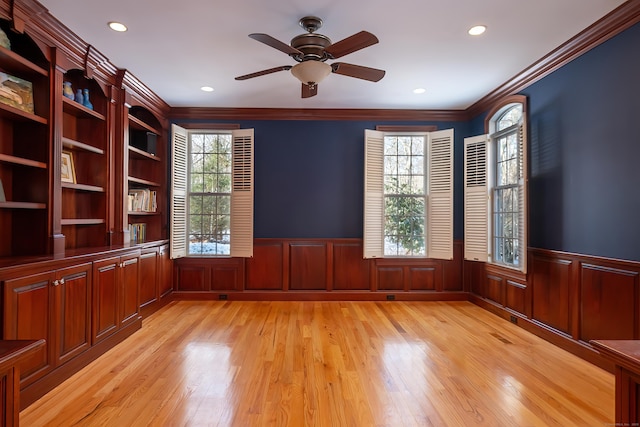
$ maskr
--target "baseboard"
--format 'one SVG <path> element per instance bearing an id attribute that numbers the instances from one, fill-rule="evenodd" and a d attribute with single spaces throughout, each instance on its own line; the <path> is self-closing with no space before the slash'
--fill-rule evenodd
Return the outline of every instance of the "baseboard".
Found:
<path id="1" fill-rule="evenodd" d="M 395 300 L 400 301 L 468 301 L 468 292 L 424 292 L 382 291 L 378 292 L 362 291 L 266 291 L 246 291 L 239 291 L 194 292 L 178 292 L 174 291 L 171 295 L 174 300 L 225 300 L 248 301 L 391 301 Z"/>

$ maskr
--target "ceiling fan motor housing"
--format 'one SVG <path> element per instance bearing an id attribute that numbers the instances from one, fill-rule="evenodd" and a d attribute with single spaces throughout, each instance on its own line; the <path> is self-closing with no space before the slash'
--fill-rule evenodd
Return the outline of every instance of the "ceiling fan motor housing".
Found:
<path id="1" fill-rule="evenodd" d="M 311 33 L 307 33 L 294 37 L 291 41 L 291 46 L 303 52 L 303 56 L 298 58 L 293 57 L 300 62 L 308 60 L 313 60 L 326 61 L 328 58 L 324 50 L 332 44 L 330 39 L 326 35 Z"/>

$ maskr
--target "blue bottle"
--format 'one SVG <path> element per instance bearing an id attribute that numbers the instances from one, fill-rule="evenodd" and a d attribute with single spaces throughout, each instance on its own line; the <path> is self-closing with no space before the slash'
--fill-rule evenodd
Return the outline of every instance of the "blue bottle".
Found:
<path id="1" fill-rule="evenodd" d="M 82 90 L 81 89 L 77 89 L 75 96 L 75 101 L 81 104 L 83 104 L 83 99 L 84 99 L 82 94 Z"/>
<path id="2" fill-rule="evenodd" d="M 89 90 L 85 88 L 84 90 L 83 105 L 89 109 L 93 110 L 93 106 L 89 98 Z"/>

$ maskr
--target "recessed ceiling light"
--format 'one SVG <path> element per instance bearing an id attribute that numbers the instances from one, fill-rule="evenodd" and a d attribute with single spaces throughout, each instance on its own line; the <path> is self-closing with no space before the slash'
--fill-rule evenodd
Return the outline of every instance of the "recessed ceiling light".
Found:
<path id="1" fill-rule="evenodd" d="M 215 89 L 209 86 L 204 86 L 200 88 L 202 91 L 207 92 L 213 92 L 214 90 Z"/>
<path id="2" fill-rule="evenodd" d="M 127 27 L 123 24 L 118 22 L 116 22 L 113 21 L 108 23 L 109 27 L 113 30 L 119 32 L 123 32 L 127 31 Z"/>
<path id="3" fill-rule="evenodd" d="M 486 31 L 487 27 L 483 25 L 478 25 L 469 29 L 468 32 L 471 35 L 478 35 L 482 34 Z"/>
<path id="4" fill-rule="evenodd" d="M 426 89 L 422 88 L 417 88 L 413 90 L 413 93 L 416 94 L 422 94 L 426 92 Z"/>

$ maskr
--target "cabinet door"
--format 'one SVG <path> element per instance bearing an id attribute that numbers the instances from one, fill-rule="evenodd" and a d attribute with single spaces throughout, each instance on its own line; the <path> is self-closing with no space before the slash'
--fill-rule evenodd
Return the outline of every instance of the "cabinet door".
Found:
<path id="1" fill-rule="evenodd" d="M 139 267 L 138 256 L 121 257 L 121 266 L 120 277 L 121 281 L 120 286 L 121 295 L 120 304 L 120 325 L 123 326 L 135 321 L 139 316 Z"/>
<path id="2" fill-rule="evenodd" d="M 45 345 L 31 356 L 27 358 L 20 364 L 21 386 L 23 387 L 42 377 L 51 370 L 53 363 L 50 328 L 50 288 L 55 276 L 50 272 L 4 281 L 4 293 L 3 340 L 17 340 L 46 339 Z"/>
<path id="3" fill-rule="evenodd" d="M 58 271 L 56 275 L 56 279 L 53 283 L 54 299 L 53 340 L 56 346 L 56 359 L 60 364 L 86 350 L 91 346 L 90 298 L 91 274 L 91 264 L 87 263 Z"/>
<path id="4" fill-rule="evenodd" d="M 94 263 L 93 268 L 93 283 L 92 292 L 93 296 L 92 309 L 92 341 L 94 344 L 109 336 L 117 331 L 119 326 L 119 313 L 118 296 L 119 272 L 120 257 L 115 257 L 103 260 Z"/>
<path id="5" fill-rule="evenodd" d="M 162 245 L 159 250 L 158 260 L 159 268 L 159 287 L 160 297 L 163 297 L 173 291 L 173 262 L 170 258 L 169 248 L 168 245 Z"/>
<path id="6" fill-rule="evenodd" d="M 158 289 L 158 277 L 157 252 L 157 248 L 152 251 L 147 253 L 142 253 L 140 257 L 139 267 L 140 281 L 140 308 L 153 303 L 159 300 Z"/>

